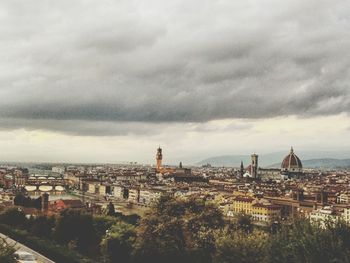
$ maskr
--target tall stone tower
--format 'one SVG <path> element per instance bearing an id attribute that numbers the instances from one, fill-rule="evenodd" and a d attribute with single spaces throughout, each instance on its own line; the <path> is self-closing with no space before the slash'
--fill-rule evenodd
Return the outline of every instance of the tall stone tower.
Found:
<path id="1" fill-rule="evenodd" d="M 156 158 L 157 170 L 159 170 L 162 166 L 162 149 L 159 147 L 157 150 Z"/>
<path id="2" fill-rule="evenodd" d="M 239 176 L 241 178 L 243 178 L 244 172 L 244 168 L 243 161 L 241 161 L 240 169 Z"/>
<path id="3" fill-rule="evenodd" d="M 258 179 L 258 155 L 254 153 L 254 154 L 251 155 L 251 172 L 252 178 L 256 179 L 257 177 Z"/>

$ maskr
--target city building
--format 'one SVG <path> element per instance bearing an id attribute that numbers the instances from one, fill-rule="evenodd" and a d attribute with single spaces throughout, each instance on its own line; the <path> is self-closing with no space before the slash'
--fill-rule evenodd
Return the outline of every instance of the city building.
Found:
<path id="1" fill-rule="evenodd" d="M 299 158 L 294 152 L 293 147 L 291 147 L 290 152 L 283 160 L 281 164 L 281 174 L 289 178 L 299 178 L 302 174 L 303 170 L 302 169 L 302 164 Z"/>
<path id="2" fill-rule="evenodd" d="M 58 213 L 63 210 L 68 208 L 71 209 L 81 209 L 85 207 L 81 200 L 77 200 L 73 199 L 69 200 L 60 199 L 58 200 L 50 201 L 48 205 L 49 213 Z"/>
<path id="3" fill-rule="evenodd" d="M 124 199 L 124 194 L 125 188 L 122 186 L 113 186 L 113 193 L 114 197 L 118 199 L 119 200 Z"/>
<path id="4" fill-rule="evenodd" d="M 340 196 L 337 196 L 337 203 L 344 204 L 349 204 L 350 200 L 350 193 L 346 192 L 347 193 L 342 193 L 338 195 Z"/>
<path id="5" fill-rule="evenodd" d="M 160 171 L 162 167 L 162 160 L 163 156 L 162 154 L 162 150 L 160 147 L 157 149 L 156 160 L 156 167 L 157 171 Z"/>
<path id="6" fill-rule="evenodd" d="M 256 203 L 252 205 L 252 220 L 261 222 L 270 223 L 272 222 L 281 220 L 281 207 L 276 205 L 260 203 Z"/>
<path id="7" fill-rule="evenodd" d="M 112 194 L 111 193 L 111 186 L 107 184 L 100 184 L 99 187 L 99 194 L 103 196 L 108 195 Z"/>
<path id="8" fill-rule="evenodd" d="M 157 201 L 165 191 L 166 190 L 157 189 L 153 189 L 141 188 L 139 194 L 139 203 L 146 205 L 150 205 Z"/>
<path id="9" fill-rule="evenodd" d="M 258 179 L 259 175 L 258 177 L 258 155 L 254 153 L 254 154 L 251 155 L 251 169 L 250 173 L 252 178 L 254 179 Z"/>
<path id="10" fill-rule="evenodd" d="M 238 196 L 232 199 L 232 209 L 233 213 L 237 214 L 242 213 L 250 215 L 252 214 L 252 206 L 256 201 L 255 199 L 249 196 Z"/>
<path id="11" fill-rule="evenodd" d="M 329 206 L 325 206 L 325 207 L 317 209 L 313 211 L 309 214 L 309 218 L 311 223 L 315 223 L 320 224 L 321 227 L 325 227 L 327 225 L 325 224 L 330 224 L 334 223 L 340 219 L 340 218 L 336 213 L 335 209 L 333 207 Z"/>
<path id="12" fill-rule="evenodd" d="M 132 188 L 129 188 L 128 195 L 128 201 L 131 203 L 139 203 L 140 199 L 140 189 L 136 187 Z"/>
<path id="13" fill-rule="evenodd" d="M 57 166 L 53 166 L 55 167 L 51 167 L 53 168 L 51 169 L 53 173 L 64 174 L 65 172 L 65 167 Z"/>
<path id="14" fill-rule="evenodd" d="M 98 183 L 93 182 L 89 182 L 91 183 L 88 183 L 88 190 L 87 192 L 91 194 L 95 194 L 98 193 Z"/>
<path id="15" fill-rule="evenodd" d="M 244 166 L 243 161 L 241 161 L 239 173 L 239 178 L 238 176 L 239 179 L 243 178 L 244 172 Z"/>
<path id="16" fill-rule="evenodd" d="M 345 209 L 344 207 L 343 213 L 341 215 L 342 220 L 347 224 L 350 225 L 350 208 L 348 205 Z"/>

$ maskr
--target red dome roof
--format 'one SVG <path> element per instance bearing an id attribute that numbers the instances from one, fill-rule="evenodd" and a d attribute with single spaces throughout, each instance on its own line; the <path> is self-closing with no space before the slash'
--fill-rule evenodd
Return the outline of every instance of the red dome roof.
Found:
<path id="1" fill-rule="evenodd" d="M 289 154 L 284 158 L 282 162 L 281 167 L 283 170 L 296 171 L 302 169 L 302 164 L 300 160 L 294 153 L 293 148 L 291 148 L 291 150 Z"/>

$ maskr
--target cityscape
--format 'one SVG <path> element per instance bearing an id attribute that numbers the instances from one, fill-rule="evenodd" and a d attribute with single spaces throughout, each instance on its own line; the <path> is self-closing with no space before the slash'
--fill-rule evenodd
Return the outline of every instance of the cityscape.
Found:
<path id="1" fill-rule="evenodd" d="M 303 0 L 204 0 L 142 1 L 134 0 L 104 1 L 82 0 L 1 0 L 0 8 L 0 263 L 320 263 L 350 263 L 350 5 L 348 1 Z"/>
<path id="2" fill-rule="evenodd" d="M 21 166 L 5 164 L 0 166 L 0 189 L 1 211 L 5 211 L 11 207 L 18 208 L 27 218 L 56 217 L 66 210 L 84 211 L 94 217 L 106 215 L 118 215 L 136 220 L 143 217 L 164 195 L 183 200 L 201 200 L 215 206 L 228 224 L 235 222 L 242 215 L 249 217 L 251 226 L 266 228 L 282 224 L 290 224 L 295 220 L 302 218 L 311 223 L 316 223 L 324 227 L 328 224 L 342 221 L 350 226 L 350 170 L 346 168 L 331 169 L 317 168 L 303 168 L 302 162 L 291 147 L 288 154 L 281 159 L 280 167 L 260 167 L 259 162 L 259 155 L 255 153 L 251 154 L 251 162 L 245 165 L 242 161 L 239 167 L 213 167 L 210 163 L 200 166 L 184 166 L 180 160 L 178 166 L 165 165 L 166 154 L 160 146 L 155 151 L 154 165 L 143 165 L 132 162 L 127 164 L 97 164 L 25 164 Z"/>
<path id="3" fill-rule="evenodd" d="M 308 218 L 312 221 L 326 222 L 330 219 L 334 221 L 343 219 L 350 224 L 350 208 L 349 169 L 319 169 L 303 168 L 302 162 L 291 147 L 290 151 L 281 161 L 280 168 L 265 168 L 259 166 L 259 155 L 254 152 L 251 156 L 251 163 L 245 166 L 242 161 L 240 167 L 213 167 L 209 164 L 198 166 L 185 167 L 180 160 L 178 166 L 163 165 L 163 150 L 159 147 L 156 151 L 154 165 L 140 165 L 131 163 L 122 165 L 77 165 L 29 164 L 25 167 L 9 165 L 1 165 L 0 174 L 2 209 L 15 204 L 19 195 L 27 196 L 33 199 L 41 198 L 40 209 L 22 207 L 27 217 L 32 216 L 58 214 L 65 208 L 85 208 L 93 214 L 103 214 L 111 203 L 115 208 L 115 212 L 126 214 L 135 214 L 142 216 L 164 193 L 183 199 L 197 198 L 215 203 L 227 220 L 233 219 L 242 212 L 251 216 L 253 224 L 268 226 L 275 222 L 292 220 L 299 217 Z"/>

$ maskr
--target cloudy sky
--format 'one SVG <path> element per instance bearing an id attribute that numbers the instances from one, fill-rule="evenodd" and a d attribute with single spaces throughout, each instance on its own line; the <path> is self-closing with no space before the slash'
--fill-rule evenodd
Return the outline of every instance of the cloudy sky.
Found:
<path id="1" fill-rule="evenodd" d="M 106 162 L 135 161 L 149 163 L 153 162 L 156 147 L 163 146 L 165 162 L 194 162 L 210 156 L 229 154 L 264 153 L 289 149 L 292 144 L 296 150 L 349 150 L 350 143 L 350 1 L 346 0 L 174 0 L 170 1 L 158 0 L 137 1 L 129 0 L 59 0 L 1 0 L 0 8 L 0 161 L 39 161 Z"/>

